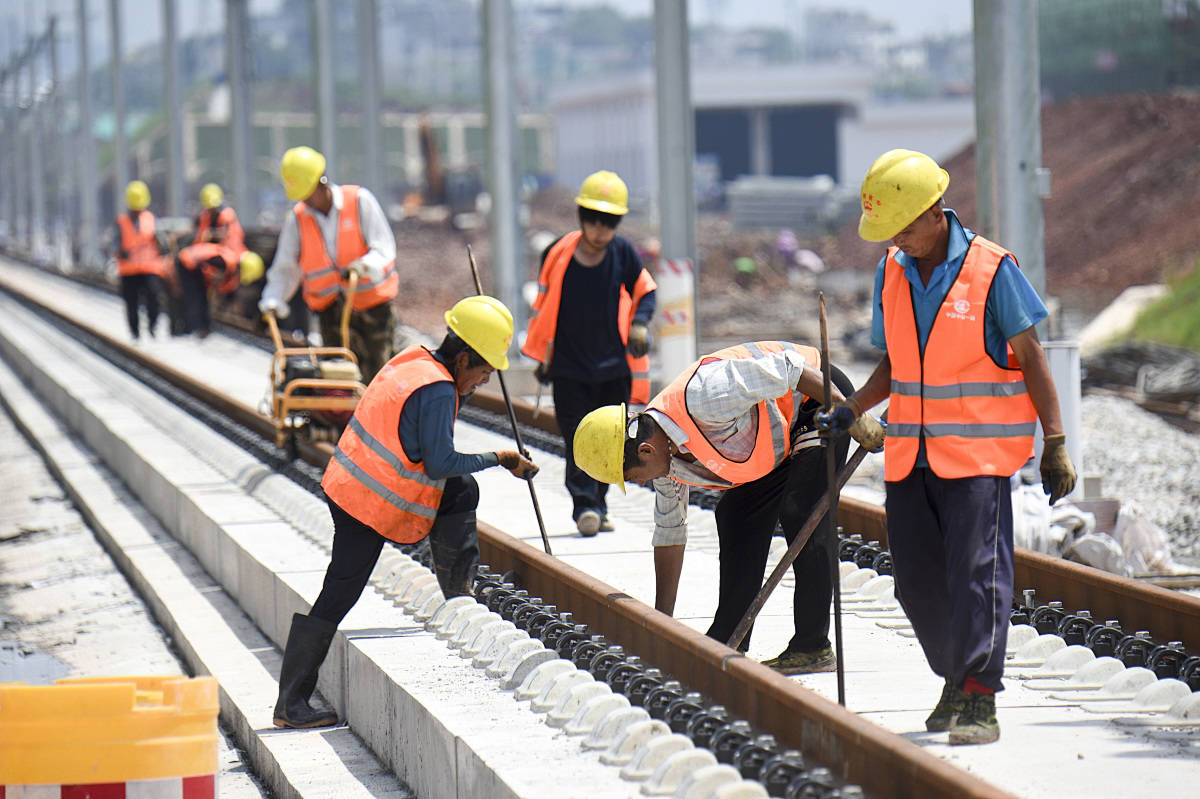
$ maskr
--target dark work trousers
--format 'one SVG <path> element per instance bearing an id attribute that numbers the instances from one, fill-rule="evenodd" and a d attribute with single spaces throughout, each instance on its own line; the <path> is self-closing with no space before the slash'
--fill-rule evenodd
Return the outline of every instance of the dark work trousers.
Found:
<path id="1" fill-rule="evenodd" d="M 139 303 L 145 307 L 147 316 L 147 328 L 150 335 L 154 337 L 160 306 L 159 297 L 162 289 L 160 276 L 156 274 L 143 273 L 121 276 L 120 281 L 121 292 L 125 302 L 128 326 L 132 337 L 136 339 L 140 336 L 139 313 Z"/>
<path id="2" fill-rule="evenodd" d="M 764 574 L 772 537 L 779 523 L 788 542 L 792 542 L 827 489 L 826 449 L 821 445 L 801 450 L 763 478 L 726 490 L 714 510 L 719 542 L 720 578 L 718 607 L 707 635 L 725 644 L 764 583 Z M 811 652 L 827 648 L 833 585 L 832 550 L 828 543 L 827 516 L 823 518 L 794 562 L 795 590 L 793 599 L 794 633 L 786 649 L 792 652 Z M 813 427 L 813 416 L 821 405 L 810 398 L 793 423 L 793 439 Z M 834 441 L 834 451 L 838 470 L 845 462 L 850 442 L 848 435 Z M 835 366 L 830 377 L 845 397 L 853 393 L 853 385 Z M 745 652 L 751 636 L 748 632 L 739 649 Z"/>
<path id="3" fill-rule="evenodd" d="M 940 478 L 928 468 L 917 467 L 904 480 L 886 483 L 886 511 L 896 595 L 913 626 L 932 671 L 960 687 L 967 676 L 996 691 L 1001 690 L 1013 591 L 1013 521 L 1009 478 L 988 476 L 953 479 Z"/>
<path id="4" fill-rule="evenodd" d="M 606 405 L 628 403 L 631 389 L 631 377 L 627 375 L 621 378 L 599 382 L 586 382 L 567 378 L 555 377 L 553 384 L 553 397 L 557 424 L 564 439 L 565 451 L 565 469 L 564 484 L 573 499 L 572 519 L 577 520 L 581 514 L 589 510 L 597 512 L 603 517 L 607 511 L 606 497 L 608 485 L 592 478 L 576 465 L 573 450 L 573 439 L 577 428 L 584 416 L 596 409 Z"/>
<path id="5" fill-rule="evenodd" d="M 364 384 L 369 383 L 374 376 L 394 355 L 395 329 L 396 324 L 390 301 L 386 301 L 365 310 L 352 312 L 349 322 L 350 341 L 348 347 L 357 357 Z M 324 346 L 343 347 L 340 329 L 344 297 L 340 295 L 331 306 L 318 313 L 318 323 Z"/>
<path id="6" fill-rule="evenodd" d="M 309 614 L 335 624 L 339 623 L 357 602 L 366 586 L 383 547 L 389 540 L 356 519 L 331 500 L 327 500 L 335 529 L 331 558 L 320 593 Z M 478 546 L 474 528 L 474 515 L 479 499 L 478 484 L 470 474 L 447 478 L 431 537 L 431 547 L 436 551 L 443 535 L 437 520 L 470 516 L 470 535 L 458 543 L 460 559 L 478 563 Z"/>
<path id="7" fill-rule="evenodd" d="M 206 282 L 203 270 L 204 262 L 200 263 L 193 269 L 188 269 L 177 257 L 176 267 L 184 308 L 184 333 L 200 333 L 207 334 L 211 328 L 210 308 Z M 211 260 L 218 262 L 223 266 L 223 261 L 219 256 Z"/>

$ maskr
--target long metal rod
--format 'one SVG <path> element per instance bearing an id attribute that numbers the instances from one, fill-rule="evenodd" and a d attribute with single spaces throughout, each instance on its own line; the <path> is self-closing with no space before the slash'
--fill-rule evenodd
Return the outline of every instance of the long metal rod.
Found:
<path id="1" fill-rule="evenodd" d="M 167 215 L 180 216 L 184 211 L 184 191 L 185 183 L 182 136 L 182 105 L 180 79 L 180 52 L 178 44 L 177 0 L 162 0 L 163 31 L 164 91 L 166 107 L 167 159 L 166 185 Z"/>
<path id="2" fill-rule="evenodd" d="M 840 576 L 836 552 L 838 543 L 836 532 L 840 487 L 837 483 L 837 469 L 834 437 L 827 436 L 825 440 L 828 513 L 826 517 L 826 537 L 833 593 L 838 701 L 840 705 L 845 706 L 844 662 L 845 656 L 841 619 Z M 819 296 L 820 349 L 822 364 L 824 409 L 828 413 L 832 408 L 831 368 L 825 295 L 820 291 Z"/>
<path id="3" fill-rule="evenodd" d="M 109 0 L 110 57 L 110 77 L 112 93 L 112 109 L 114 117 L 113 188 L 114 216 L 120 214 L 125 208 L 125 190 L 128 179 L 128 153 L 125 132 L 125 92 L 122 77 L 122 49 L 121 0 Z"/>
<path id="4" fill-rule="evenodd" d="M 100 259 L 95 245 L 98 240 L 98 209 L 96 163 L 93 130 L 90 75 L 89 24 L 87 10 L 87 0 L 77 0 L 77 42 L 79 58 L 78 74 L 79 114 L 79 125 L 77 143 L 80 227 L 77 241 L 81 260 L 85 268 L 97 267 Z"/>
<path id="5" fill-rule="evenodd" d="M 530 458 L 529 452 L 524 445 L 520 433 L 512 401 L 506 383 L 503 372 L 496 370 L 501 387 L 516 444 L 521 455 L 526 458 Z M 553 555 L 548 538 L 532 478 L 528 477 L 527 481 L 545 552 L 549 555 Z M 468 243 L 467 252 L 476 290 L 479 295 L 484 295 L 478 269 L 471 247 Z"/>
<path id="6" fill-rule="evenodd" d="M 358 0 L 357 34 L 361 101 L 361 126 L 363 137 L 362 183 L 378 192 L 386 192 L 387 184 L 383 163 L 380 120 L 381 92 L 379 53 L 379 19 L 378 0 Z"/>
<path id="7" fill-rule="evenodd" d="M 811 511 L 810 515 L 753 600 L 726 644 L 733 649 L 738 649 L 765 603 L 812 535 L 829 507 L 829 497 L 828 493 L 820 498 Z M 845 485 L 867 454 L 867 450 L 859 446 L 836 476 L 836 484 L 839 490 Z M 839 648 L 838 659 L 840 664 L 842 654 Z M 835 582 L 835 596 L 837 596 L 837 582 Z"/>
<path id="8" fill-rule="evenodd" d="M 229 183 L 233 189 L 232 196 L 243 222 L 253 224 L 258 218 L 258 206 L 254 166 L 252 127 L 252 103 L 249 39 L 251 34 L 248 0 L 226 0 L 226 41 L 230 96 L 230 129 L 232 162 Z"/>

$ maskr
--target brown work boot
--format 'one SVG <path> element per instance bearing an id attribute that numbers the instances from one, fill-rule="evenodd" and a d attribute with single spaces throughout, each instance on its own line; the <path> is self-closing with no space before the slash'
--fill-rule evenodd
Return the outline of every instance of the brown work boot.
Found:
<path id="1" fill-rule="evenodd" d="M 947 678 L 941 696 L 935 708 L 925 722 L 927 730 L 931 732 L 941 732 L 949 730 L 954 726 L 956 718 L 961 711 L 966 697 L 965 693 Z"/>

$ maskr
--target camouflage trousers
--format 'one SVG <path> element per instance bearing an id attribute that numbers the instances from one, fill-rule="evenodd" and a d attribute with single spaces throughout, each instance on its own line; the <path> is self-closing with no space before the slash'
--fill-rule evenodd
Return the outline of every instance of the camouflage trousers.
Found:
<path id="1" fill-rule="evenodd" d="M 368 383 L 394 354 L 395 345 L 396 323 L 390 302 L 384 302 L 366 310 L 353 312 L 350 317 L 349 328 L 349 349 L 357 356 L 364 383 Z M 341 336 L 340 326 L 344 299 L 340 296 L 332 305 L 319 313 L 318 322 L 322 339 L 326 346 L 344 346 Z"/>

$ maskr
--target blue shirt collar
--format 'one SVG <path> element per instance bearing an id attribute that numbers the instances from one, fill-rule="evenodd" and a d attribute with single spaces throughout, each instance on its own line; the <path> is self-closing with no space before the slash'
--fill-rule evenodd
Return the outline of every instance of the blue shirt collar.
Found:
<path id="1" fill-rule="evenodd" d="M 947 218 L 949 227 L 949 243 L 946 261 L 936 269 L 949 265 L 958 265 L 964 259 L 974 233 L 962 225 L 954 211 L 945 207 L 944 212 Z M 905 268 L 906 274 L 911 270 L 915 270 L 917 265 L 916 259 L 899 250 L 895 258 L 899 264 Z"/>

